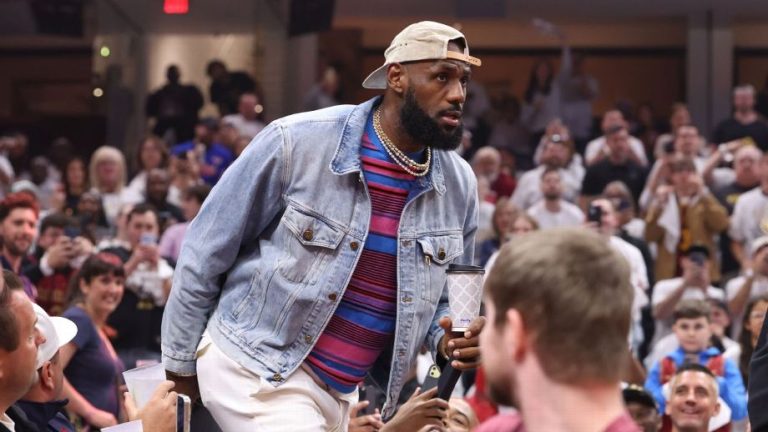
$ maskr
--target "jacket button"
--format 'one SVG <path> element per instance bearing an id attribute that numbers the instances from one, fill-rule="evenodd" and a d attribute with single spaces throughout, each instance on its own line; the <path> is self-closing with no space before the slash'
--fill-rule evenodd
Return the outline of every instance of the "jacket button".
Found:
<path id="1" fill-rule="evenodd" d="M 445 259 L 446 255 L 445 250 L 442 248 L 440 248 L 437 255 L 438 259 L 442 260 Z"/>
<path id="2" fill-rule="evenodd" d="M 332 293 L 328 295 L 328 297 L 331 301 L 335 301 L 337 299 L 337 295 L 336 293 Z"/>
<path id="3" fill-rule="evenodd" d="M 302 237 L 305 241 L 310 241 L 314 238 L 313 231 L 310 227 L 303 232 Z"/>
<path id="4" fill-rule="evenodd" d="M 279 373 L 275 373 L 272 378 L 274 382 L 275 381 L 278 382 L 283 381 L 283 377 Z"/>
<path id="5" fill-rule="evenodd" d="M 359 243 L 355 241 L 354 241 L 350 243 L 350 248 L 354 251 L 358 250 L 359 246 Z"/>
<path id="6" fill-rule="evenodd" d="M 407 304 L 412 302 L 412 297 L 407 295 L 402 298 L 402 302 Z"/>
<path id="7" fill-rule="evenodd" d="M 409 240 L 402 240 L 401 243 L 402 246 L 405 247 L 409 247 L 411 245 L 411 241 Z"/>
<path id="8" fill-rule="evenodd" d="M 312 336 L 308 335 L 304 335 L 306 336 L 304 338 L 306 343 L 311 343 L 312 341 Z"/>

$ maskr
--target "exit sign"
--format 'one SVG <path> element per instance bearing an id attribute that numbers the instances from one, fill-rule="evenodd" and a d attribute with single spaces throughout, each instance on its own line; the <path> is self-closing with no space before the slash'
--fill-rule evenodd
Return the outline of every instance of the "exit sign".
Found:
<path id="1" fill-rule="evenodd" d="M 189 9 L 189 0 L 164 0 L 164 5 L 163 9 L 165 14 L 184 14 L 188 13 Z"/>

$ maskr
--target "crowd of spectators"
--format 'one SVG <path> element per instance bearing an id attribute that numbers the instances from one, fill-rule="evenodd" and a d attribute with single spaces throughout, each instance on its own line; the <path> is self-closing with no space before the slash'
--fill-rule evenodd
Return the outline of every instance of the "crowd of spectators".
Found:
<path id="1" fill-rule="evenodd" d="M 733 113 L 708 134 L 695 126 L 685 104 L 674 104 L 667 123 L 654 117 L 652 107 L 641 104 L 634 113 L 621 103 L 593 121 L 592 103 L 599 90 L 598 82 L 586 72 L 585 58 L 572 55 L 564 37 L 560 71 L 547 61 L 536 62 L 524 97 L 487 95 L 479 84 L 470 85 L 464 141 L 459 151 L 471 163 L 477 177 L 481 204 L 475 263 L 491 269 L 502 245 L 529 232 L 571 226 L 598 231 L 630 264 L 630 281 L 635 293 L 629 342 L 636 373 L 625 379 L 644 387 L 651 399 L 641 396 L 642 388 L 626 392 L 637 405 L 638 420 L 652 404 L 662 415 L 669 396 L 664 389 L 680 367 L 691 362 L 706 366 L 716 378 L 721 398 L 735 427 L 746 423 L 746 388 L 750 362 L 768 306 L 768 152 L 768 125 L 755 109 L 757 94 L 750 85 L 733 89 Z M 168 67 L 168 83 L 148 98 L 146 112 L 152 133 L 139 142 L 135 156 L 107 145 L 86 156 L 64 137 L 54 141 L 45 156 L 30 157 L 25 134 L 9 133 L 0 140 L 0 261 L 4 269 L 18 276 L 22 290 L 51 316 L 65 316 L 77 324 L 78 335 L 62 346 L 57 359 L 63 371 L 62 394 L 70 400 L 66 410 L 76 424 L 102 428 L 125 418 L 117 380 L 123 370 L 160 360 L 160 325 L 176 262 L 189 221 L 196 216 L 212 186 L 265 125 L 261 89 L 246 73 L 228 71 L 223 63 L 214 60 L 208 67 L 211 100 L 219 109 L 220 117 L 197 117 L 204 98 L 195 86 L 182 84 L 178 67 Z M 502 408 L 483 396 L 483 369 L 475 376 L 465 377 L 448 407 L 452 431 L 469 430 Z M 338 91 L 338 71 L 328 69 L 306 104 L 313 107 L 336 103 L 330 92 Z M 362 415 L 350 430 L 383 425 L 376 409 L 376 395 L 372 390 L 352 413 Z M 401 396 L 404 410 L 413 410 L 424 399 L 417 390 Z M 425 368 L 413 366 L 412 389 L 423 381 Z"/>

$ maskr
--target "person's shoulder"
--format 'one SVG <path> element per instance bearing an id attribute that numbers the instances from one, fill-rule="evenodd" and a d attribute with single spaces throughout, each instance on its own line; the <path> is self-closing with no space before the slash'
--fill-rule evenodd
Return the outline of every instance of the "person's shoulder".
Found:
<path id="1" fill-rule="evenodd" d="M 724 300 L 725 298 L 725 294 L 724 290 L 713 286 L 709 286 L 707 289 L 707 296 L 712 299 L 720 300 Z"/>
<path id="2" fill-rule="evenodd" d="M 475 432 L 524 432 L 525 430 L 522 422 L 522 418 L 518 414 L 500 414 L 490 418 L 484 422 L 475 429 Z"/>
<path id="3" fill-rule="evenodd" d="M 171 148 L 171 154 L 176 155 L 183 153 L 185 153 L 188 151 L 193 150 L 195 145 L 193 141 L 189 140 L 190 141 L 183 142 L 172 147 Z"/>
<path id="4" fill-rule="evenodd" d="M 62 313 L 62 317 L 66 318 L 74 322 L 78 329 L 78 334 L 82 335 L 86 333 L 93 326 L 91 318 L 87 314 L 82 308 L 76 306 L 72 306 Z"/>
<path id="5" fill-rule="evenodd" d="M 288 128 L 296 127 L 300 127 L 310 123 L 337 122 L 344 122 L 348 117 L 360 105 L 348 105 L 337 105 L 317 110 L 298 113 L 286 116 L 273 121 L 275 125 Z"/>

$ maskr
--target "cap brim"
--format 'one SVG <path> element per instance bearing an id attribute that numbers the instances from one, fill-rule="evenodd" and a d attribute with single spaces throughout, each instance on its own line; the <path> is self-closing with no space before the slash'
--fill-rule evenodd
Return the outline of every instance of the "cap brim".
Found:
<path id="1" fill-rule="evenodd" d="M 59 343 L 59 348 L 60 348 L 70 342 L 76 336 L 77 332 L 77 328 L 76 324 L 72 321 L 66 318 L 62 317 L 50 317 L 57 335 Z"/>
<path id="2" fill-rule="evenodd" d="M 386 76 L 387 64 L 384 64 L 369 74 L 362 84 L 363 87 L 369 89 L 386 89 Z"/>

